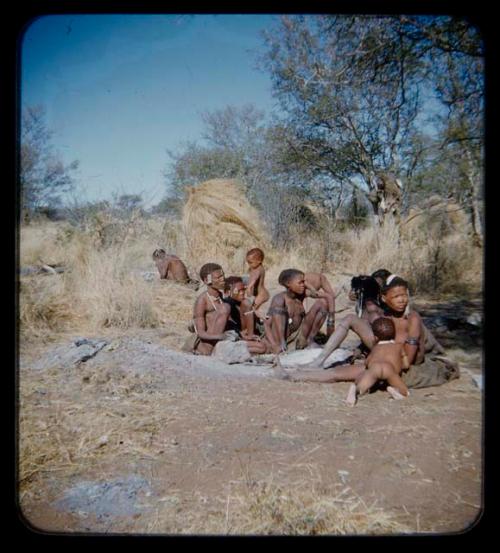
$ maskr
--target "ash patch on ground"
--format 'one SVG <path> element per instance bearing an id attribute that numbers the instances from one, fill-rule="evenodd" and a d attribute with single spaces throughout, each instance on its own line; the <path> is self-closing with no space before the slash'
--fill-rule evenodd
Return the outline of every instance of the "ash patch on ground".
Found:
<path id="1" fill-rule="evenodd" d="M 81 515 L 94 514 L 99 520 L 107 517 L 122 516 L 131 516 L 141 513 L 148 508 L 144 503 L 147 498 L 152 492 L 148 482 L 143 478 L 136 476 L 131 476 L 106 482 L 83 481 L 67 490 L 61 498 L 54 502 L 54 507 L 59 510 Z"/>

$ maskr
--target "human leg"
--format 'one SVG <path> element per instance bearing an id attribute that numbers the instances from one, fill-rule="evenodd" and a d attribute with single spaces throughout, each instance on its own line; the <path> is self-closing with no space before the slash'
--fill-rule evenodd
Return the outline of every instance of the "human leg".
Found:
<path id="1" fill-rule="evenodd" d="M 242 334 L 246 339 L 251 339 L 255 337 L 255 316 L 253 308 L 251 302 L 246 299 L 242 301 L 240 306 Z"/>
<path id="2" fill-rule="evenodd" d="M 302 325 L 302 333 L 308 345 L 310 345 L 319 331 L 325 320 L 328 313 L 326 300 L 322 299 L 318 299 L 313 305 L 304 318 Z"/>
<path id="3" fill-rule="evenodd" d="M 361 319 L 354 314 L 350 314 L 342 319 L 339 323 L 336 329 L 329 338 L 320 356 L 310 363 L 304 366 L 308 368 L 322 368 L 325 361 L 331 354 L 334 350 L 338 348 L 347 335 L 349 330 L 352 329 L 371 350 L 374 344 L 374 336 L 370 324 L 365 320 Z"/>
<path id="4" fill-rule="evenodd" d="M 348 381 L 355 382 L 365 371 L 365 366 L 364 362 L 356 362 L 358 363 L 342 365 L 334 368 L 323 370 L 299 370 L 291 375 L 291 380 L 295 381 L 329 383 Z"/>
<path id="5" fill-rule="evenodd" d="M 390 371 L 388 370 L 384 377 L 388 384 L 387 389 L 388 393 L 395 399 L 401 399 L 405 398 L 409 396 L 409 392 L 408 388 L 397 372 L 392 369 Z"/>
<path id="6" fill-rule="evenodd" d="M 359 395 L 363 395 L 378 381 L 382 378 L 382 371 L 377 367 L 370 367 L 357 379 L 356 383 L 356 387 Z"/>
<path id="7" fill-rule="evenodd" d="M 355 383 L 352 383 L 349 388 L 347 396 L 345 401 L 347 405 L 351 406 L 352 407 L 356 404 L 357 400 L 358 392 L 357 387 Z"/>

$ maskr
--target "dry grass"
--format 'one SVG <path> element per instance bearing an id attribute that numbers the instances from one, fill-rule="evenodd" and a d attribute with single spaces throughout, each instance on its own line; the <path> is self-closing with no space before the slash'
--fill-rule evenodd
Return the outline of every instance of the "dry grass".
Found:
<path id="1" fill-rule="evenodd" d="M 20 324 L 23 338 L 49 338 L 51 334 L 71 328 L 89 331 L 109 327 L 125 328 L 158 326 L 159 322 L 158 314 L 154 307 L 155 300 L 152 287 L 137 273 L 138 269 L 155 270 L 150 256 L 156 245 L 161 242 L 161 226 L 157 225 L 146 232 L 138 226 L 134 235 L 129 235 L 124 241 L 109 248 L 98 248 L 93 231 L 78 231 L 61 224 L 46 223 L 21 229 L 20 264 L 25 267 L 41 258 L 47 263 L 63 264 L 67 270 L 59 275 L 32 276 L 21 279 L 20 300 Z"/>
<path id="2" fill-rule="evenodd" d="M 382 228 L 376 230 L 370 227 L 359 230 L 349 230 L 336 237 L 339 264 L 352 274 L 369 274 L 379 268 L 385 268 L 408 279 L 416 293 L 466 293 L 480 290 L 482 279 L 482 251 L 472 245 L 471 241 L 461 234 L 436 235 L 428 234 L 425 226 L 411 229 L 406 233 L 400 234 L 396 225 L 389 220 Z"/>
<path id="3" fill-rule="evenodd" d="M 88 333 L 109 328 L 137 328 L 158 327 L 167 323 L 169 315 L 184 324 L 190 317 L 195 294 L 177 285 L 158 286 L 159 282 L 145 282 L 139 271 L 156 271 L 150 255 L 159 246 L 177 254 L 184 260 L 192 276 L 196 278 L 201 265 L 211 260 L 221 263 L 227 274 L 241 274 L 246 271 L 244 256 L 249 248 L 258 245 L 264 247 L 267 284 L 271 292 L 281 289 L 276 282 L 281 269 L 293 267 L 306 271 L 325 272 L 337 289 L 350 274 L 369 273 L 383 267 L 408 278 L 415 294 L 429 293 L 466 295 L 480 290 L 482 278 L 482 251 L 472 245 L 468 238 L 453 227 L 446 232 L 429 234 L 425 225 L 410 225 L 400 234 L 396 226 L 389 221 L 383 228 L 351 229 L 341 232 L 326 224 L 317 234 L 299 233 L 285 251 L 277 251 L 265 245 L 263 226 L 254 210 L 244 199 L 235 181 L 217 180 L 204 183 L 191 191 L 182 222 L 135 218 L 122 222 L 97 217 L 80 230 L 65 223 L 37 223 L 20 229 L 20 265 L 25 266 L 38 263 L 41 258 L 45 263 L 65 265 L 68 270 L 61 275 L 42 275 L 21 278 L 20 317 L 23 340 L 49 339 L 53 334 L 70 329 Z M 103 229 L 114 229 L 105 241 Z"/>
<path id="4" fill-rule="evenodd" d="M 159 375 L 149 374 L 139 379 L 122 367 L 81 368 L 78 372 L 68 373 L 56 368 L 41 372 L 21 375 L 21 390 L 19 473 L 21 503 L 33 501 L 33 492 L 46 478 L 55 479 L 64 484 L 69 477 L 85 474 L 102 474 L 103 466 L 125 466 L 132 458 L 136 464 L 139 460 L 166 462 L 175 458 L 175 446 L 165 436 L 165 430 L 174 420 L 183 418 L 188 402 L 180 406 L 175 392 L 157 387 Z M 374 502 L 367 503 L 352 490 L 338 483 L 324 488 L 320 481 L 301 480 L 288 484 L 276 484 L 272 477 L 259 481 L 251 480 L 246 473 L 240 480 L 230 482 L 227 497 L 211 497 L 209 509 L 200 509 L 188 502 L 179 512 L 172 512 L 171 502 L 155 499 L 156 515 L 137 522 L 132 531 L 140 533 L 164 533 L 224 535 L 323 535 L 398 534 L 413 531 L 396 515 L 381 508 Z M 115 403 L 109 398 L 120 398 Z"/>
<path id="5" fill-rule="evenodd" d="M 395 515 L 377 507 L 376 503 L 368 504 L 349 488 L 319 491 L 306 485 L 305 481 L 292 484 L 285 489 L 271 481 L 247 484 L 243 491 L 227 497 L 226 519 L 213 527 L 214 533 L 220 533 L 238 535 L 384 535 L 407 533 L 412 531 L 407 525 L 398 521 Z"/>

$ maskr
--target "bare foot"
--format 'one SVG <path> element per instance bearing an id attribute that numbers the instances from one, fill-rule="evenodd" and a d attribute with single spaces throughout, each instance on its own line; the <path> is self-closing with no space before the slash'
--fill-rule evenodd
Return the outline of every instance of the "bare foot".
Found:
<path id="1" fill-rule="evenodd" d="M 352 383 L 349 388 L 349 390 L 345 401 L 348 406 L 352 407 L 356 404 L 357 398 L 357 393 L 356 384 Z"/>
<path id="2" fill-rule="evenodd" d="M 393 399 L 398 400 L 406 399 L 407 396 L 406 396 L 402 394 L 395 388 L 391 386 L 387 386 L 387 391 Z"/>

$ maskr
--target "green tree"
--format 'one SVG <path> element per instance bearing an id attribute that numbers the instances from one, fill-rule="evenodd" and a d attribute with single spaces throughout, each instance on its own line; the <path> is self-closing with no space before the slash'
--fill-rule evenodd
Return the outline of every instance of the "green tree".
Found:
<path id="1" fill-rule="evenodd" d="M 465 159 L 463 176 L 456 190 L 468 185 L 471 199 L 477 198 L 480 178 L 482 133 L 480 124 L 483 112 L 482 45 L 478 31 L 466 20 L 449 17 L 423 16 L 416 17 L 400 16 L 386 17 L 364 16 L 295 16 L 282 18 L 277 28 L 265 34 L 268 50 L 263 61 L 272 78 L 275 93 L 285 114 L 281 126 L 283 160 L 322 186 L 332 205 L 340 205 L 343 200 L 334 201 L 334 197 L 351 196 L 354 187 L 366 195 L 374 188 L 374 176 L 381 172 L 389 172 L 403 178 L 404 200 L 409 205 L 424 173 L 431 174 L 438 164 L 451 165 L 459 154 Z M 425 117 L 431 105 L 438 107 L 439 117 L 433 116 L 432 125 Z"/>
<path id="2" fill-rule="evenodd" d="M 206 180 L 216 178 L 237 178 L 244 184 L 247 199 L 259 210 L 275 244 L 283 245 L 287 242 L 294 222 L 300 218 L 300 209 L 304 200 L 308 194 L 303 178 L 280 152 L 282 137 L 272 122 L 267 121 L 264 112 L 257 109 L 251 103 L 239 107 L 231 106 L 209 112 L 205 112 L 202 117 L 204 127 L 202 135 L 203 145 L 192 143 L 184 144 L 176 154 L 169 152 L 170 163 L 165 173 L 167 184 L 167 196 L 162 204 L 171 209 L 181 209 L 186 185 L 195 185 Z"/>
<path id="3" fill-rule="evenodd" d="M 52 132 L 47 128 L 44 109 L 40 106 L 33 107 L 29 106 L 23 110 L 21 120 L 20 147 L 20 174 L 21 196 L 21 208 L 25 216 L 29 218 L 34 213 L 42 208 L 50 208 L 60 205 L 62 193 L 70 191 L 74 185 L 74 173 L 78 167 L 78 161 L 65 165 L 54 151 L 51 141 Z"/>
<path id="4" fill-rule="evenodd" d="M 114 207 L 116 211 L 120 214 L 124 216 L 130 216 L 133 212 L 142 211 L 143 207 L 143 197 L 139 194 L 122 194 L 116 198 L 114 202 Z"/>
<path id="5" fill-rule="evenodd" d="M 422 103 L 417 87 L 417 61 L 402 44 L 398 30 L 391 21 L 372 17 L 294 16 L 282 18 L 279 27 L 265 34 L 268 50 L 263 65 L 270 71 L 274 89 L 286 116 L 283 121 L 285 141 L 290 163 L 298 167 L 302 165 L 314 175 L 325 177 L 334 182 L 337 191 L 346 186 L 357 188 L 366 195 L 374 186 L 374 177 L 378 172 L 411 173 L 415 152 L 404 147 L 416 130 L 416 118 Z"/>

